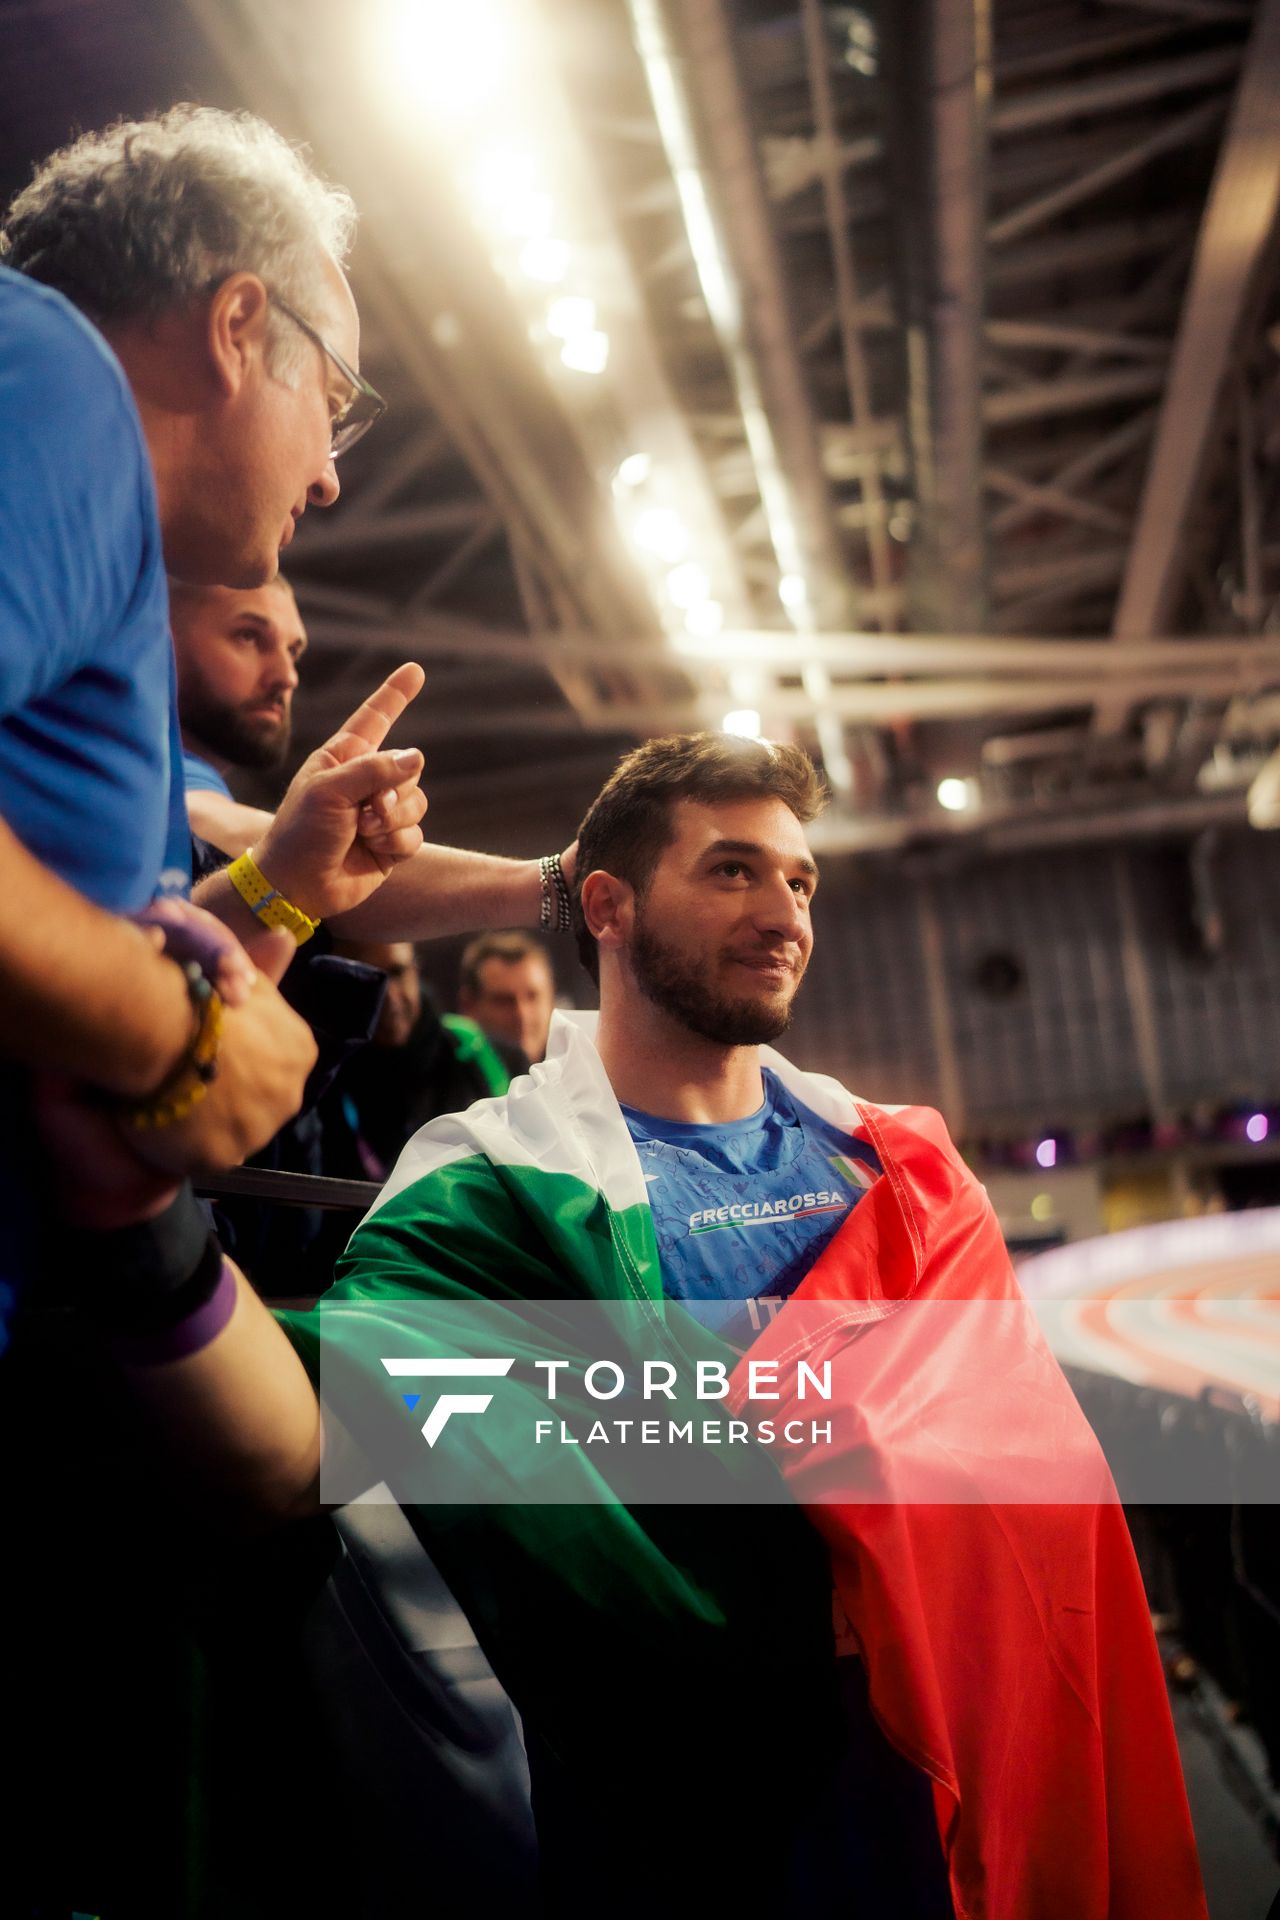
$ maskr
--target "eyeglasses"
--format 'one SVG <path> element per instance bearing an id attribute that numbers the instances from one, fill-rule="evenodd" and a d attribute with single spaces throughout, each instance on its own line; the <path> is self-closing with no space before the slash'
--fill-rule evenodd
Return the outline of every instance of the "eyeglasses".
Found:
<path id="1" fill-rule="evenodd" d="M 352 389 L 352 396 L 331 423 L 331 456 L 334 460 L 354 445 L 386 411 L 387 403 L 372 385 L 353 369 L 345 360 L 309 322 L 273 292 L 269 297 L 272 304 L 306 334 L 337 367 Z"/>

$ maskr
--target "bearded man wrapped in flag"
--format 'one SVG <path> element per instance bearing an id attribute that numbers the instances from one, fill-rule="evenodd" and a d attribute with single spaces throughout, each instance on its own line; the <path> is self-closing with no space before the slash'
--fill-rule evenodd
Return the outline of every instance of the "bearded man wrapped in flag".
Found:
<path id="1" fill-rule="evenodd" d="M 837 1448 L 795 1447 L 783 1463 L 791 1504 L 734 1504 L 744 1476 L 727 1463 L 722 1505 L 639 1504 L 609 1490 L 610 1462 L 579 1447 L 571 1464 L 583 1494 L 497 1503 L 478 1478 L 471 1504 L 405 1504 L 523 1717 L 550 1914 L 839 1913 L 879 1920 L 1204 1920 L 1204 1901 L 1163 1681 L 1137 1568 L 1105 1463 L 1018 1290 L 991 1207 L 931 1111 L 875 1108 L 824 1077 L 798 1073 L 765 1045 L 783 1032 L 811 950 L 815 866 L 803 830 L 822 805 L 814 769 L 799 750 L 702 734 L 650 742 L 623 760 L 582 823 L 577 886 L 578 943 L 601 988 L 598 1027 L 558 1016 L 547 1058 L 504 1097 L 430 1124 L 410 1142 L 378 1204 L 356 1233 L 319 1316 L 289 1316 L 288 1330 L 381 1470 L 396 1443 L 357 1386 L 401 1337 L 403 1303 L 630 1301 L 668 1315 L 710 1301 L 739 1303 L 751 1360 L 832 1359 L 847 1437 Z M 455 1419 L 463 1450 L 502 1428 Z"/>

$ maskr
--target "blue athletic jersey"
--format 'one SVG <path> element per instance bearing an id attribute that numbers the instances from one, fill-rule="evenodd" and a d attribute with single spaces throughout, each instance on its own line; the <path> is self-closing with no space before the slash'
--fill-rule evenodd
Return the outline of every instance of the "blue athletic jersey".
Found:
<path id="1" fill-rule="evenodd" d="M 622 1108 L 648 1184 L 665 1292 L 685 1300 L 783 1301 L 796 1288 L 882 1168 L 874 1150 L 799 1102 L 770 1070 L 763 1070 L 764 1105 L 746 1119 L 715 1125 L 685 1124 Z"/>
<path id="2" fill-rule="evenodd" d="M 182 754 L 182 769 L 185 792 L 210 791 L 230 799 L 234 798 L 228 785 L 221 773 L 208 762 L 188 748 L 184 748 Z"/>
<path id="3" fill-rule="evenodd" d="M 752 1335 L 798 1286 L 855 1206 L 884 1171 L 874 1149 L 807 1108 L 766 1068 L 763 1106 L 744 1120 L 717 1125 L 683 1124 L 622 1108 L 647 1181 L 666 1294 L 688 1301 L 695 1316 L 734 1344 L 749 1345 Z M 788 1910 L 822 1912 L 850 1902 L 866 1920 L 953 1920 L 928 1780 L 892 1749 L 870 1714 L 862 1662 L 839 1657 L 834 1678 L 845 1738 L 826 1791 L 797 1840 Z M 857 1650 L 841 1609 L 835 1651 L 851 1655 Z M 712 1303 L 741 1302 L 726 1312 Z"/>

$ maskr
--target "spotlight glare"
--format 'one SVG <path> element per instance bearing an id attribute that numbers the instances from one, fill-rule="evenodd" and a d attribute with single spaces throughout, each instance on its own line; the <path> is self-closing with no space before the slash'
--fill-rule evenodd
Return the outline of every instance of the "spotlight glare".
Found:
<path id="1" fill-rule="evenodd" d="M 714 600 L 707 600 L 688 609 L 685 614 L 684 623 L 686 629 L 691 635 L 701 638 L 711 638 L 719 633 L 723 624 L 724 612 L 722 604 Z"/>
<path id="2" fill-rule="evenodd" d="M 652 465 L 651 457 L 647 452 L 638 451 L 625 457 L 617 466 L 614 476 L 614 487 L 620 489 L 630 489 L 642 485 L 649 477 Z"/>
<path id="3" fill-rule="evenodd" d="M 424 107 L 431 116 L 452 126 L 477 115 L 482 107 L 491 108 L 500 87 L 505 85 L 512 64 L 513 46 L 510 20 L 501 18 L 492 0 L 472 0 L 467 6 L 445 5 L 443 1 L 401 0 L 387 9 L 383 66 L 405 108 L 421 118 Z"/>
<path id="4" fill-rule="evenodd" d="M 1056 1166 L 1057 1152 L 1057 1145 L 1056 1140 L 1050 1137 L 1041 1140 L 1036 1147 L 1035 1157 L 1038 1165 L 1043 1169 L 1051 1169 Z"/>
<path id="5" fill-rule="evenodd" d="M 937 799 L 946 810 L 957 812 L 966 810 L 970 803 L 970 783 L 965 779 L 953 776 L 943 778 L 939 783 L 937 789 Z"/>
<path id="6" fill-rule="evenodd" d="M 1267 1139 L 1269 1132 L 1269 1122 L 1268 1117 L 1265 1113 L 1259 1112 L 1251 1115 L 1246 1123 L 1245 1132 L 1249 1141 L 1254 1144 L 1260 1144 Z"/>
<path id="7" fill-rule="evenodd" d="M 595 330 L 596 309 L 594 301 L 584 296 L 566 295 L 553 300 L 548 310 L 546 323 L 548 332 L 555 337 L 567 342 L 577 337 L 589 335 Z"/>
<path id="8" fill-rule="evenodd" d="M 477 198 L 490 207 L 501 209 L 509 204 L 536 197 L 535 181 L 537 176 L 536 162 L 529 153 L 510 149 L 495 149 L 483 154 L 477 162 L 471 178 Z"/>
<path id="9" fill-rule="evenodd" d="M 554 284 L 563 279 L 569 263 L 570 249 L 564 241 L 548 236 L 529 239 L 520 253 L 519 262 L 521 270 L 527 277 L 543 283 Z"/>
<path id="10" fill-rule="evenodd" d="M 710 579 L 705 569 L 693 562 L 686 562 L 672 569 L 667 578 L 667 592 L 673 604 L 682 609 L 691 609 L 707 600 L 710 595 Z"/>
<path id="11" fill-rule="evenodd" d="M 500 221 L 503 230 L 509 235 L 530 241 L 547 239 L 553 219 L 553 206 L 549 194 L 536 191 L 526 191 L 513 195 L 502 207 Z"/>
<path id="12" fill-rule="evenodd" d="M 779 580 L 778 595 L 782 604 L 788 608 L 796 608 L 804 605 L 808 598 L 806 582 L 800 574 L 784 573 Z"/>
<path id="13" fill-rule="evenodd" d="M 564 365 L 576 371 L 593 374 L 602 372 L 607 364 L 609 352 L 609 337 L 604 331 L 592 330 L 567 339 L 561 349 L 560 358 Z"/>
<path id="14" fill-rule="evenodd" d="M 758 711 L 747 709 L 733 710 L 725 715 L 721 724 L 721 730 L 727 734 L 745 738 L 760 738 L 761 717 Z"/>
<path id="15" fill-rule="evenodd" d="M 670 508 L 649 508 L 637 517 L 632 528 L 632 535 L 636 545 L 672 565 L 683 559 L 687 549 L 687 532 L 679 516 Z"/>

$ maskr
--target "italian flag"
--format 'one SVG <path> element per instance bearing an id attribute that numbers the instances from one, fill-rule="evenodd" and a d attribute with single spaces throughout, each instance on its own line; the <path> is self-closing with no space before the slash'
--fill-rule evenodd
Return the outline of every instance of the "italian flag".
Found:
<path id="1" fill-rule="evenodd" d="M 841 1459 L 815 1447 L 784 1457 L 795 1507 L 662 1508 L 600 1503 L 607 1462 L 582 1456 L 583 1504 L 417 1507 L 409 1515 L 465 1609 L 495 1669 L 546 1747 L 566 1761 L 593 1754 L 623 1820 L 653 1798 L 653 1754 L 673 1751 L 705 1797 L 661 1799 L 661 1831 L 705 1840 L 707 1776 L 689 1756 L 749 1752 L 781 1797 L 818 1780 L 819 1717 L 808 1706 L 830 1664 L 831 1582 L 866 1671 L 872 1713 L 891 1744 L 928 1778 L 958 1920 L 1207 1920 L 1161 1668 L 1127 1528 L 1098 1447 L 1019 1293 L 994 1213 L 933 1111 L 877 1108 L 763 1050 L 763 1060 L 806 1105 L 875 1149 L 883 1168 L 797 1291 L 749 1349 L 752 1360 L 784 1360 L 800 1348 L 808 1308 L 839 1386 L 857 1416 Z M 641 1165 L 592 1042 L 591 1016 L 555 1017 L 547 1060 L 500 1097 L 431 1123 L 409 1142 L 374 1209 L 357 1230 L 320 1313 L 281 1316 L 310 1364 L 341 1381 L 335 1353 L 358 1374 L 394 1350 L 400 1301 L 663 1300 L 656 1240 Z M 601 1741 L 602 1700 L 635 1729 L 648 1725 L 657 1693 L 683 1713 L 668 1745 Z"/>

